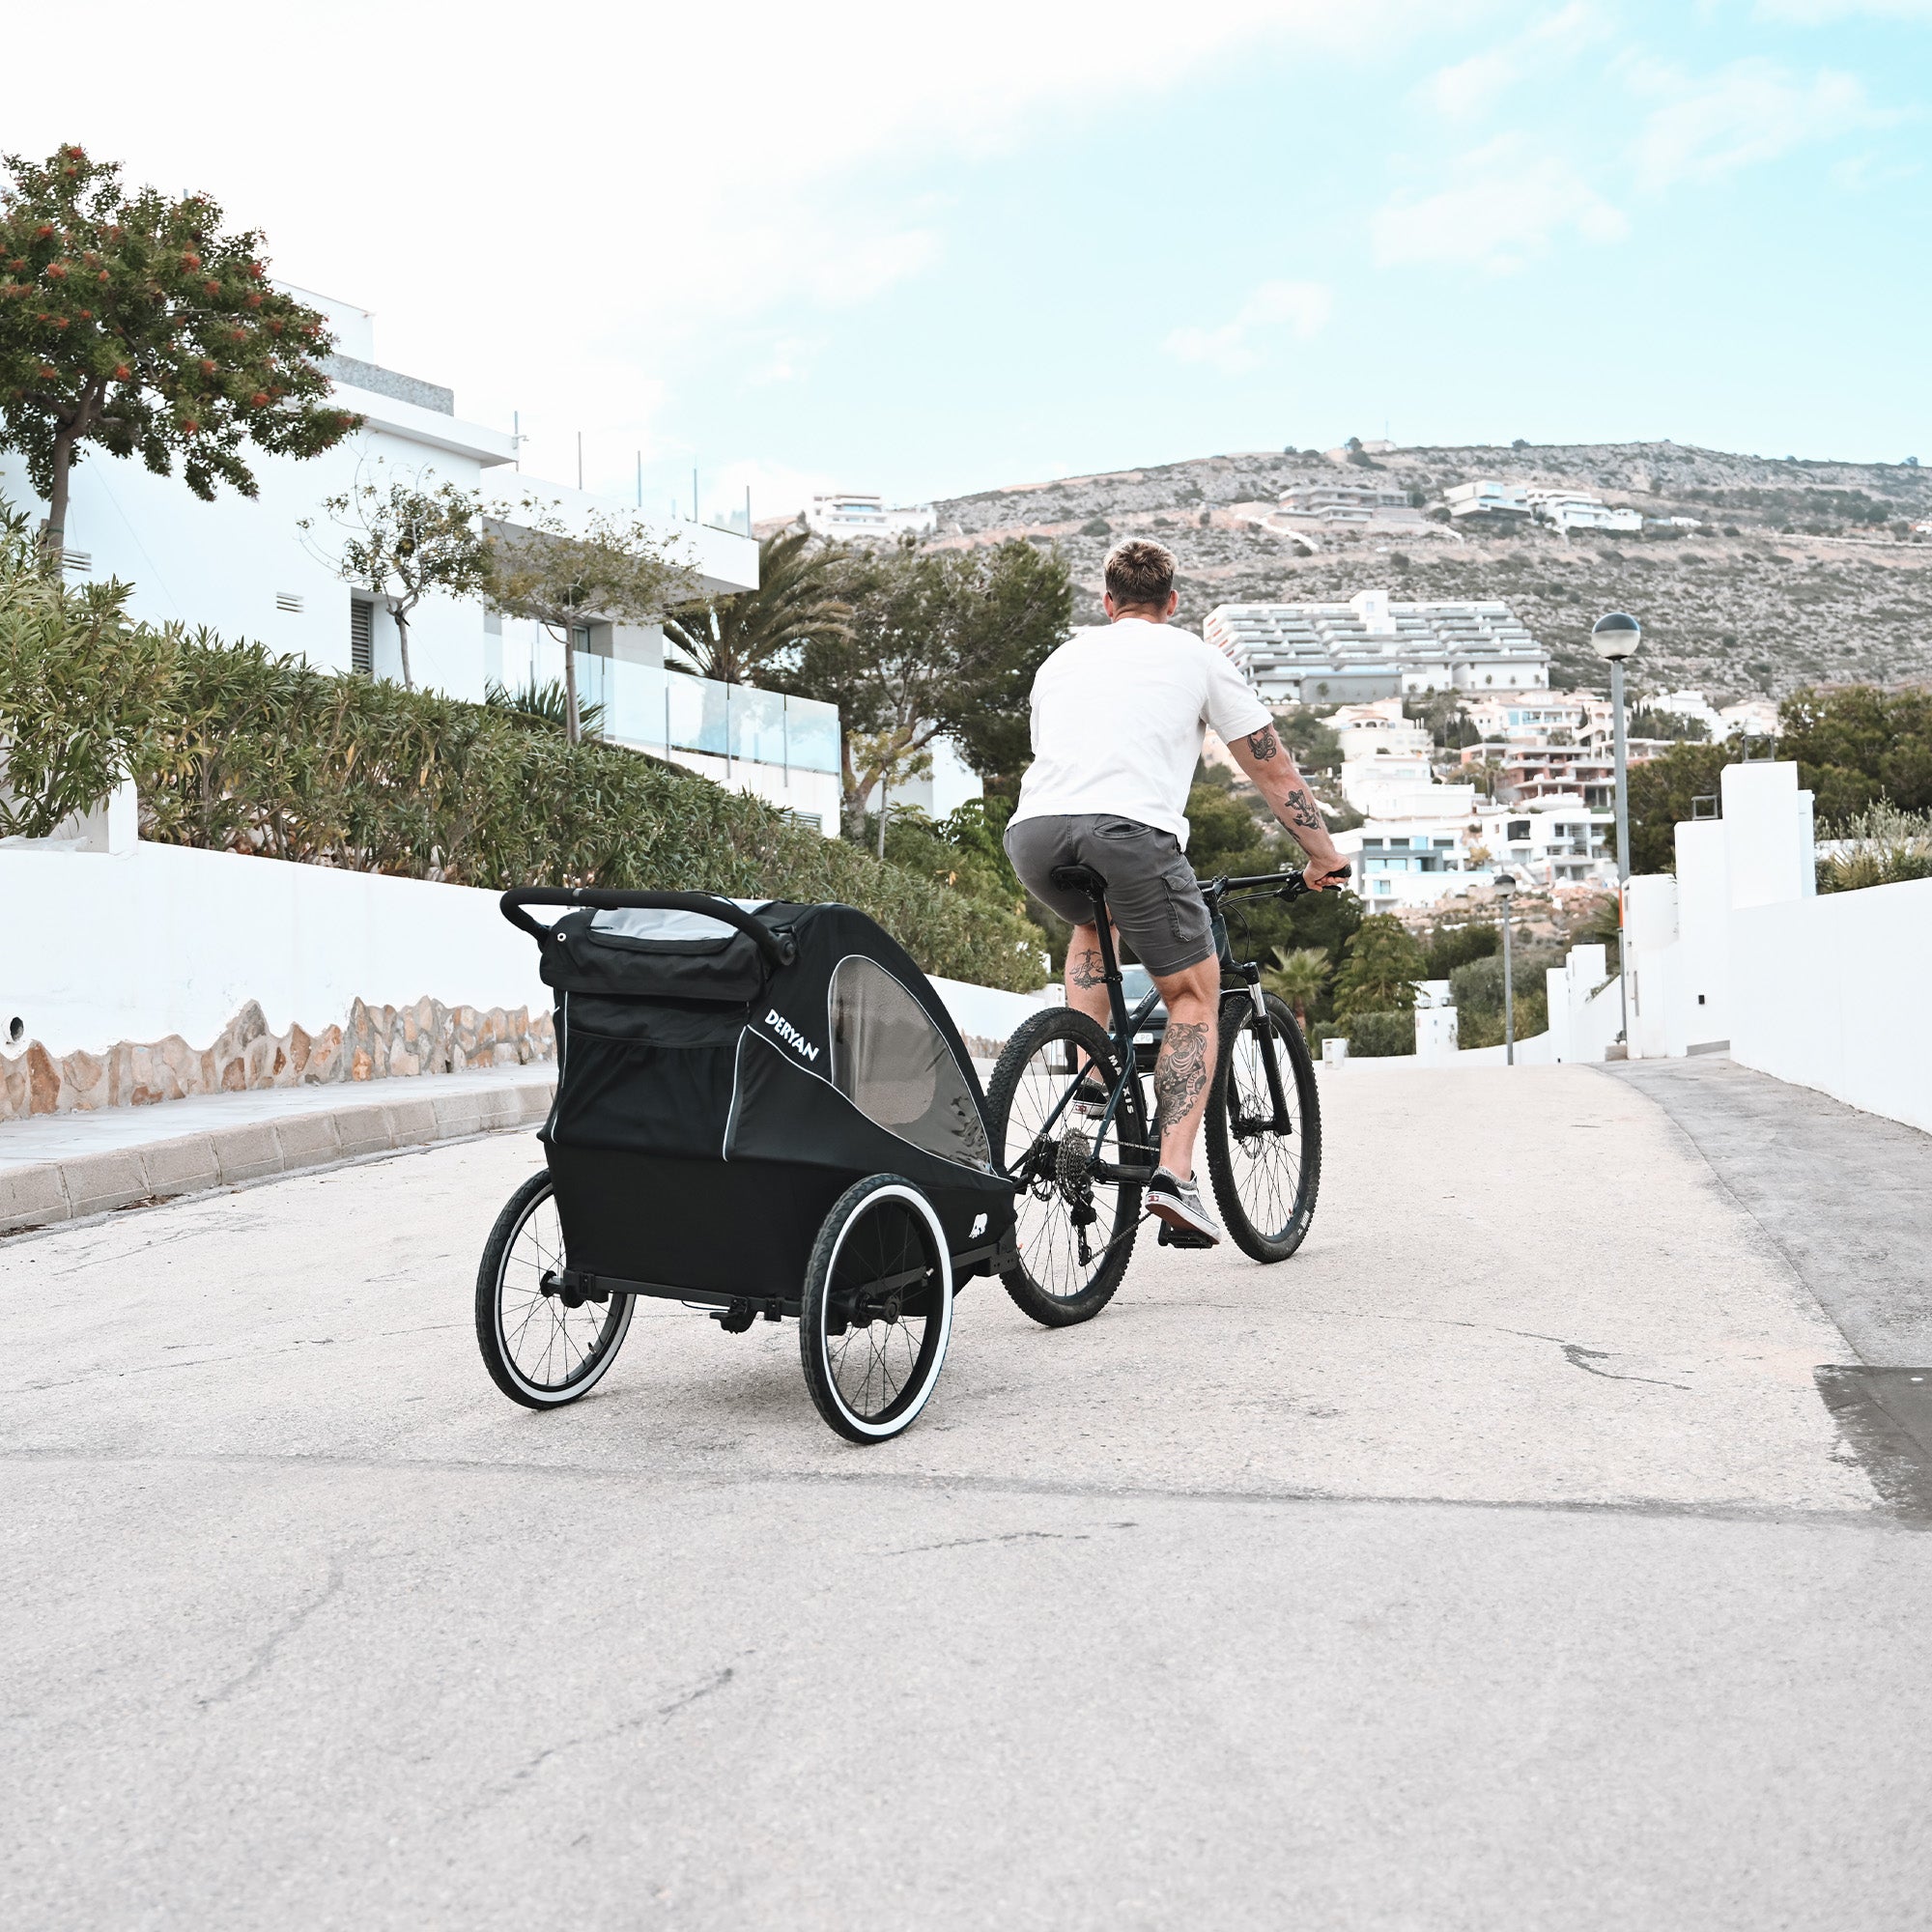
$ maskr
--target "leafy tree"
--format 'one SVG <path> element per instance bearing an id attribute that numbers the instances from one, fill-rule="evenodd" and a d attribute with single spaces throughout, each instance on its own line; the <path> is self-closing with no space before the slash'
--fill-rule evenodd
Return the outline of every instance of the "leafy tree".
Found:
<path id="1" fill-rule="evenodd" d="M 1883 798 L 1907 810 L 1932 810 L 1932 692 L 1921 690 L 1884 691 L 1870 686 L 1854 686 L 1833 691 L 1800 690 L 1781 703 L 1779 755 L 1799 762 L 1801 783 L 1816 793 L 1818 818 L 1826 823 L 1853 817 Z"/>
<path id="2" fill-rule="evenodd" d="M 790 690 L 838 704 L 844 730 L 841 750 L 843 814 L 847 836 L 863 837 L 867 798 L 913 772 L 938 736 L 952 733 L 977 770 L 998 776 L 1008 759 L 1015 775 L 1025 754 L 1026 706 L 1033 671 L 1059 638 L 1071 598 L 1064 564 L 1021 541 L 977 551 L 923 551 L 909 538 L 894 551 L 853 560 L 845 590 L 852 611 L 844 631 L 813 637 L 782 681 Z"/>
<path id="3" fill-rule="evenodd" d="M 1325 949 L 1311 947 L 1293 950 L 1277 947 L 1273 949 L 1274 966 L 1263 972 L 1264 984 L 1290 1005 L 1305 1036 L 1308 1027 L 1306 1007 L 1320 1000 L 1333 966 Z"/>
<path id="4" fill-rule="evenodd" d="M 1074 597 L 1068 569 L 1058 549 L 1044 550 L 1029 543 L 1011 542 L 961 554 L 959 586 L 963 607 L 963 657 L 979 669 L 957 689 L 948 714 L 948 727 L 967 762 L 993 795 L 1016 803 L 1020 780 L 1031 757 L 1031 689 L 1039 667 L 1069 634 Z"/>
<path id="5" fill-rule="evenodd" d="M 1632 710 L 1627 720 L 1627 731 L 1631 737 L 1693 742 L 1709 742 L 1709 727 L 1703 720 L 1639 705 Z"/>
<path id="6" fill-rule="evenodd" d="M 527 495 L 522 501 L 515 524 L 497 524 L 492 532 L 490 564 L 483 594 L 494 609 L 539 624 L 564 644 L 566 729 L 571 743 L 581 742 L 584 723 L 577 693 L 575 655 L 577 630 L 591 620 L 648 623 L 689 592 L 692 571 L 678 553 L 678 539 L 664 540 L 638 523 L 603 512 L 593 513 L 581 529 L 566 524 L 554 504 Z"/>
<path id="7" fill-rule="evenodd" d="M 25 517 L 0 504 L 0 837 L 49 838 L 70 815 L 89 810 L 133 770 L 164 693 L 166 655 L 155 634 L 128 624 L 124 611 L 130 586 L 118 582 L 71 585 L 34 566 L 34 545 Z"/>
<path id="8" fill-rule="evenodd" d="M 1427 952 L 1427 969 L 1425 977 L 1432 980 L 1447 980 L 1463 964 L 1496 954 L 1500 946 L 1499 928 L 1492 923 L 1484 922 L 1437 929 L 1432 936 Z"/>
<path id="9" fill-rule="evenodd" d="M 760 542 L 758 582 L 755 590 L 682 605 L 665 614 L 665 632 L 677 668 L 725 683 L 752 683 L 780 661 L 795 657 L 815 636 L 843 636 L 851 612 L 839 590 L 848 554 L 840 547 L 821 545 L 809 531 L 794 528 L 773 533 Z"/>
<path id="10" fill-rule="evenodd" d="M 1339 1020 L 1364 1013 L 1412 1009 L 1416 999 L 1414 981 L 1427 976 L 1427 961 L 1418 942 L 1394 915 L 1380 914 L 1366 917 L 1348 945 L 1345 961 L 1334 984 L 1334 1011 Z"/>
<path id="11" fill-rule="evenodd" d="M 1632 871 L 1636 874 L 1674 871 L 1674 829 L 1677 822 L 1692 818 L 1692 799 L 1719 792 L 1721 767 L 1735 760 L 1735 753 L 1719 745 L 1680 743 L 1658 757 L 1631 766 L 1629 776 L 1629 809 Z M 1616 838 L 1611 829 L 1611 849 Z"/>
<path id="12" fill-rule="evenodd" d="M 39 164 L 9 155 L 10 185 L 0 196 L 0 438 L 22 453 L 33 487 L 49 504 L 42 540 L 43 554 L 56 557 L 65 546 L 71 470 L 84 443 L 141 460 L 154 474 L 170 475 L 178 456 L 189 490 L 207 501 L 221 482 L 250 497 L 258 487 L 242 452 L 248 446 L 305 459 L 326 450 L 356 427 L 357 417 L 326 405 L 330 383 L 315 361 L 333 346 L 321 316 L 270 285 L 257 232 L 222 233 L 220 207 L 202 194 L 172 201 L 150 187 L 130 196 L 121 186 L 119 165 L 94 161 L 71 144 Z"/>
<path id="13" fill-rule="evenodd" d="M 1304 773 L 1338 770 L 1343 760 L 1338 734 L 1318 712 L 1306 706 L 1297 706 L 1276 714 L 1276 724 L 1280 738 Z"/>
<path id="14" fill-rule="evenodd" d="M 422 471 L 411 477 L 385 474 L 380 463 L 372 476 L 359 471 L 353 489 L 324 498 L 324 508 L 341 536 L 325 557 L 342 580 L 383 601 L 397 626 L 405 689 L 413 689 L 410 651 L 410 619 L 424 596 L 433 591 L 458 598 L 475 597 L 490 579 L 491 554 L 477 497 L 448 482 L 431 487 Z M 300 520 L 303 532 L 315 530 L 315 519 Z"/>

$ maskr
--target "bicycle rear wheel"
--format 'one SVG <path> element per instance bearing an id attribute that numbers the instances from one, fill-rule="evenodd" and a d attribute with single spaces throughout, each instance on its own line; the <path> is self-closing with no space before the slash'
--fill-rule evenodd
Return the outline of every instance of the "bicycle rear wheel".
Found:
<path id="1" fill-rule="evenodd" d="M 1257 1015 L 1252 999 L 1245 995 L 1223 1001 L 1220 1049 L 1207 1115 L 1208 1162 L 1215 1198 L 1230 1235 L 1246 1255 L 1266 1264 L 1286 1260 L 1299 1246 L 1312 1220 L 1321 1172 L 1320 1101 L 1312 1061 L 1290 1008 L 1274 995 L 1264 995 L 1264 1015 Z M 1264 1049 L 1264 1036 L 1273 1052 L 1285 1104 L 1283 1124 L 1276 1126 L 1274 1100 Z"/>
<path id="2" fill-rule="evenodd" d="M 1111 1093 L 1121 1066 L 1109 1035 L 1094 1019 L 1067 1009 L 1052 1009 L 1029 1020 L 1010 1037 L 993 1075 L 988 1096 L 994 1158 L 1004 1171 L 1027 1181 L 1018 1199 L 1018 1262 L 1001 1274 L 1009 1294 L 1019 1309 L 1043 1325 L 1064 1326 L 1090 1320 L 1107 1304 L 1125 1273 L 1141 1213 L 1142 1186 L 1094 1178 L 1091 1170 L 1094 1157 L 1113 1167 L 1151 1167 L 1137 1075 L 1130 1081 L 1104 1137 L 1095 1141 L 1099 1122 L 1080 1112 L 1072 1091 L 1088 1076 Z"/>

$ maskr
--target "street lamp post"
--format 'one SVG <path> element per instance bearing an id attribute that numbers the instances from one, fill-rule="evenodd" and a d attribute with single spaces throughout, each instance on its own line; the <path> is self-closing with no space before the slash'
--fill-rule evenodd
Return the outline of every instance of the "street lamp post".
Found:
<path id="1" fill-rule="evenodd" d="M 1497 874 L 1494 880 L 1494 889 L 1500 900 L 1502 911 L 1502 951 L 1503 954 L 1506 1065 L 1514 1065 L 1514 1018 L 1511 905 L 1517 883 L 1512 874 L 1505 871 Z"/>
<path id="2" fill-rule="evenodd" d="M 1592 643 L 1599 655 L 1610 665 L 1614 741 L 1615 813 L 1618 854 L 1619 981 L 1623 1038 L 1628 1052 L 1629 1031 L 1626 887 L 1630 876 L 1630 851 L 1624 665 L 1640 644 L 1641 627 L 1635 617 L 1620 611 L 1605 614 L 1593 625 Z"/>

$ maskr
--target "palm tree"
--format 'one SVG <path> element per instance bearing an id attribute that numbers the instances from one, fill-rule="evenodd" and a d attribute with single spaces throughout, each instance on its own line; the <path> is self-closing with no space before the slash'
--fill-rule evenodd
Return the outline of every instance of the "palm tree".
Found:
<path id="1" fill-rule="evenodd" d="M 749 683 L 783 655 L 817 638 L 846 635 L 851 607 L 838 594 L 847 554 L 837 546 L 816 546 L 810 530 L 789 527 L 765 538 L 759 546 L 759 582 L 755 590 L 680 606 L 667 614 L 664 627 L 673 668 L 726 683 Z"/>
<path id="2" fill-rule="evenodd" d="M 1292 952 L 1278 947 L 1272 950 L 1276 965 L 1264 973 L 1264 984 L 1290 1005 L 1304 1035 L 1307 1030 L 1305 1005 L 1320 998 L 1327 980 L 1330 963 L 1326 950 L 1321 948 L 1303 948 Z"/>
<path id="3" fill-rule="evenodd" d="M 533 727 L 568 730 L 568 695 L 561 679 L 539 683 L 533 672 L 524 686 L 512 692 L 499 681 L 491 681 L 486 690 L 485 703 L 490 707 L 509 713 L 518 724 Z M 581 700 L 578 707 L 580 731 L 585 736 L 597 736 L 603 716 L 602 704 Z"/>

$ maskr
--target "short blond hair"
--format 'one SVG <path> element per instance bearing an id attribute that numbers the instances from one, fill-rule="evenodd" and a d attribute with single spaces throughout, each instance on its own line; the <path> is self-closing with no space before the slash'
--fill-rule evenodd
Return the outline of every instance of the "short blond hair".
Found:
<path id="1" fill-rule="evenodd" d="M 1157 607 L 1164 611 L 1173 588 L 1176 564 L 1174 554 L 1160 543 L 1136 537 L 1116 546 L 1106 558 L 1104 569 L 1105 587 L 1118 607 Z"/>

